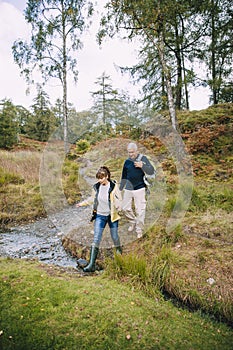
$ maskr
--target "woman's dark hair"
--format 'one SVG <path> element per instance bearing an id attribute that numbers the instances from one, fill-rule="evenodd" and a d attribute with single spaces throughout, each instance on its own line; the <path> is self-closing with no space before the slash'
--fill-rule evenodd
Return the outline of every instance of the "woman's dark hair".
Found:
<path id="1" fill-rule="evenodd" d="M 96 178 L 99 179 L 103 178 L 104 177 L 108 178 L 108 180 L 110 180 L 111 174 L 108 168 L 109 167 L 103 166 L 101 167 L 100 167 L 96 174 Z"/>

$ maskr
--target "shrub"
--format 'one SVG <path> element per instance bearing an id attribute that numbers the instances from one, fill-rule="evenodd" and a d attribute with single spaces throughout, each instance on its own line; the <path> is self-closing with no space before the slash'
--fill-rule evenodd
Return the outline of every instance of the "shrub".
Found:
<path id="1" fill-rule="evenodd" d="M 90 148 L 90 143 L 86 140 L 80 140 L 76 142 L 76 150 L 77 152 L 82 154 L 83 153 L 87 152 Z"/>
<path id="2" fill-rule="evenodd" d="M 24 183 L 24 179 L 21 178 L 21 176 L 7 172 L 5 172 L 1 167 L 0 170 L 0 184 L 1 186 L 6 185 L 11 183 L 16 184 Z"/>
<path id="3" fill-rule="evenodd" d="M 154 286 L 160 290 L 163 290 L 166 282 L 168 281 L 170 274 L 171 267 L 173 263 L 178 261 L 178 257 L 177 256 L 171 249 L 168 245 L 164 245 L 153 261 L 151 268 L 152 282 Z"/>

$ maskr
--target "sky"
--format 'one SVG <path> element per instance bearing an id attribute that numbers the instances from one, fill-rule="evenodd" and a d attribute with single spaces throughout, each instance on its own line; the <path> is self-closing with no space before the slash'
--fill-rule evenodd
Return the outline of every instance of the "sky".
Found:
<path id="1" fill-rule="evenodd" d="M 119 39 L 109 39 L 104 42 L 101 48 L 98 45 L 95 38 L 96 30 L 98 27 L 98 19 L 96 18 L 93 25 L 93 29 L 88 32 L 83 39 L 84 47 L 78 54 L 78 66 L 79 74 L 78 81 L 76 85 L 70 80 L 68 82 L 68 101 L 74 105 L 77 111 L 89 109 L 92 105 L 92 100 L 90 92 L 96 91 L 97 87 L 95 83 L 98 78 L 104 73 L 111 77 L 112 86 L 120 91 L 128 91 L 131 97 L 137 97 L 140 93 L 140 86 L 131 85 L 129 75 L 122 75 L 115 66 L 129 66 L 134 65 L 137 61 L 136 49 L 135 45 Z M 27 93 L 28 89 L 25 79 L 20 75 L 20 70 L 18 66 L 14 61 L 11 48 L 15 40 L 23 39 L 29 41 L 30 37 L 30 28 L 25 21 L 23 11 L 26 6 L 26 0 L 10 0 L 4 1 L 0 0 L 0 100 L 5 98 L 9 99 L 16 105 L 21 105 L 28 109 L 33 104 L 33 100 L 37 93 L 35 87 L 30 86 L 30 94 Z M 206 89 L 202 88 L 198 88 L 190 93 L 190 110 L 198 110 L 207 108 L 209 104 Z M 55 103 L 56 99 L 62 97 L 62 90 L 58 80 L 46 84 L 45 90 L 50 97 L 51 104 Z M 105 0 L 97 0 L 99 10 L 105 2 Z"/>

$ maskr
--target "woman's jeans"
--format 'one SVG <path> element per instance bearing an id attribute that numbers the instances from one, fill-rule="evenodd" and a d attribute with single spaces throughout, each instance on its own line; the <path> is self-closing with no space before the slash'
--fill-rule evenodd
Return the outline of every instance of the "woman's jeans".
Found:
<path id="1" fill-rule="evenodd" d="M 118 220 L 114 222 L 111 221 L 111 215 L 105 216 L 97 214 L 94 225 L 94 244 L 97 246 L 99 246 L 102 238 L 103 231 L 107 223 L 108 223 L 110 230 L 111 237 L 114 243 L 115 248 L 116 247 L 120 246 L 120 240 L 118 234 Z"/>

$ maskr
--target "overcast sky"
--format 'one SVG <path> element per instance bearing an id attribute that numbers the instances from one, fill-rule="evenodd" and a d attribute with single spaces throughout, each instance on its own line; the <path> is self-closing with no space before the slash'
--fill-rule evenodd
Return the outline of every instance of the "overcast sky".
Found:
<path id="1" fill-rule="evenodd" d="M 121 90 L 128 91 L 132 97 L 138 94 L 139 88 L 130 84 L 128 75 L 122 76 L 115 66 L 130 66 L 136 63 L 136 55 L 135 46 L 119 39 L 107 40 L 100 49 L 95 39 L 96 29 L 90 33 L 85 35 L 84 46 L 78 55 L 78 63 L 79 77 L 78 82 L 75 86 L 70 80 L 68 87 L 68 101 L 74 104 L 75 108 L 79 111 L 87 109 L 91 107 L 92 103 L 90 92 L 96 90 L 96 86 L 94 83 L 104 72 L 111 77 L 113 87 Z M 26 0 L 12 0 L 4 1 L 0 0 L 0 100 L 6 98 L 11 99 L 14 104 L 22 105 L 27 108 L 31 105 L 36 94 L 35 88 L 31 87 L 29 96 L 26 94 L 27 86 L 23 77 L 21 77 L 19 68 L 14 62 L 11 48 L 14 41 L 20 39 L 26 40 L 30 38 L 30 30 L 24 18 L 23 11 L 26 5 Z M 191 93 L 190 102 L 190 109 L 194 109 L 199 110 L 208 107 L 208 99 L 207 92 L 201 88 Z M 50 95 L 52 105 L 57 98 L 61 98 L 62 94 L 62 89 L 58 81 L 46 85 L 46 92 Z M 97 0 L 97 4 L 103 4 L 106 0 Z M 96 22 L 94 27 L 98 27 Z"/>

